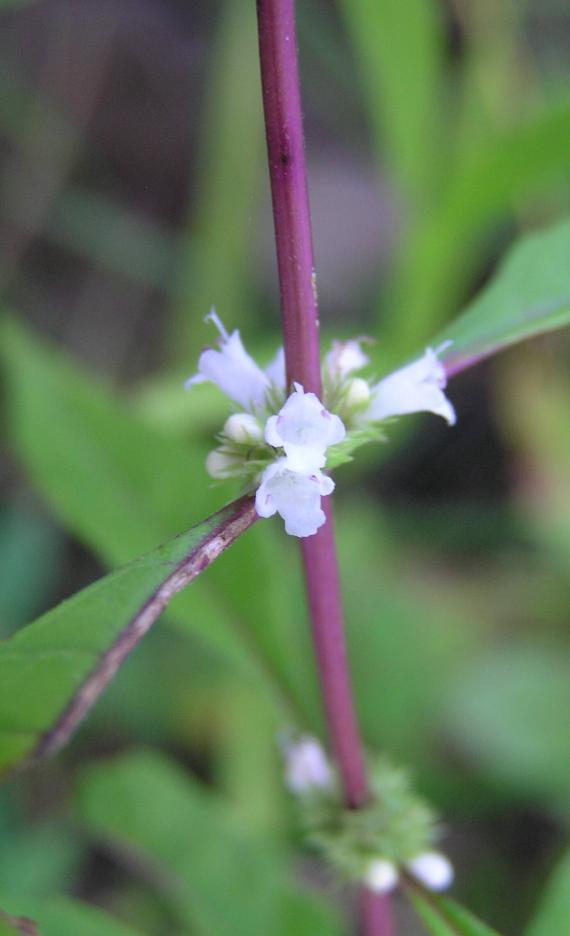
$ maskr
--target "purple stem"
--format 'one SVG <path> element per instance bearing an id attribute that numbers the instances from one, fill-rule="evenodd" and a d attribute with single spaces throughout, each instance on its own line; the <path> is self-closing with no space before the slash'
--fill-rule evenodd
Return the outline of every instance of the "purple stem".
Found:
<path id="1" fill-rule="evenodd" d="M 359 897 L 359 906 L 360 928 L 361 936 L 369 936 L 369 934 L 392 934 L 394 931 L 391 902 L 386 896 L 382 900 L 375 894 L 368 890 L 363 888 L 360 892 Z"/>
<path id="2" fill-rule="evenodd" d="M 305 389 L 320 396 L 321 388 L 317 302 L 306 172 L 296 42 L 294 0 L 257 0 L 262 87 L 275 230 L 284 341 L 288 383 L 301 382 Z"/>
<path id="3" fill-rule="evenodd" d="M 321 395 L 321 385 L 317 302 L 305 160 L 296 41 L 294 0 L 257 0 L 262 85 L 280 288 L 282 319 L 288 384 L 298 381 L 306 390 Z M 314 536 L 302 539 L 302 552 L 314 643 L 330 739 L 338 767 L 347 806 L 357 808 L 366 803 L 369 793 L 362 748 L 355 714 L 347 662 L 337 561 L 330 505 L 324 502 L 327 521 Z M 389 936 L 392 932 L 386 899 L 368 894 L 362 897 L 362 924 L 364 936 Z"/>

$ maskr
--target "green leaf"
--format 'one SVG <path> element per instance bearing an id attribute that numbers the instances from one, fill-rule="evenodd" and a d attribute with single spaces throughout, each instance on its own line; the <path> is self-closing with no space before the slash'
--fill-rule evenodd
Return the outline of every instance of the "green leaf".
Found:
<path id="1" fill-rule="evenodd" d="M 112 567 L 121 565 L 190 527 L 219 504 L 220 494 L 209 484 L 203 467 L 206 453 L 203 443 L 195 438 L 192 446 L 145 424 L 114 395 L 74 367 L 62 353 L 44 345 L 15 320 L 5 318 L 0 331 L 0 355 L 6 376 L 8 429 L 9 439 L 35 484 L 70 531 Z M 218 595 L 201 581 L 195 584 L 191 604 L 183 594 L 175 604 L 177 620 L 188 622 L 186 629 L 198 634 L 233 662 L 245 663 L 252 658 L 230 625 Z M 200 615 L 193 614 L 195 607 L 200 606 Z"/>
<path id="2" fill-rule="evenodd" d="M 570 323 L 570 222 L 567 220 L 548 229 L 523 237 L 511 250 L 493 280 L 467 308 L 465 312 L 436 339 L 434 345 L 448 340 L 454 342 L 442 355 L 447 373 L 454 374 L 513 344 L 562 327 Z"/>
<path id="3" fill-rule="evenodd" d="M 564 719 L 560 720 L 560 713 L 570 710 L 570 664 L 565 650 L 534 645 L 515 645 L 511 643 L 508 649 L 497 648 L 473 661 L 460 672 L 455 685 L 446 695 L 442 703 L 444 718 L 454 744 L 473 761 L 479 770 L 499 781 L 503 787 L 507 784 L 520 795 L 547 797 L 555 806 L 568 805 L 570 784 L 570 736 Z"/>
<path id="4" fill-rule="evenodd" d="M 155 621 L 174 594 L 190 582 L 256 518 L 251 498 L 242 498 L 175 539 L 88 587 L 18 632 L 14 637 L 0 645 L 0 772 L 26 758 L 42 756 L 63 744 L 105 687 L 127 655 Z"/>
<path id="5" fill-rule="evenodd" d="M 60 889 L 73 886 L 80 871 L 81 852 L 80 845 L 75 836 L 71 834 L 59 823 L 53 822 L 36 826 L 26 819 L 17 823 L 13 821 L 0 829 L 0 873 L 1 891 L 13 897 L 42 896 L 55 893 Z"/>
<path id="6" fill-rule="evenodd" d="M 144 936 L 141 932 L 113 918 L 99 909 L 69 898 L 57 897 L 40 900 L 13 898 L 3 898 L 3 904 L 9 907 L 12 913 L 33 917 L 39 927 L 38 936 Z M 35 930 L 16 930 L 33 936 Z"/>
<path id="7" fill-rule="evenodd" d="M 499 223 L 511 219 L 518 206 L 524 206 L 525 201 L 566 184 L 568 160 L 570 156 L 570 102 L 567 97 L 545 110 L 526 116 L 521 123 L 500 133 L 484 145 L 470 149 L 464 162 L 453 172 L 434 209 L 407 239 L 405 252 L 398 266 L 392 297 L 386 310 L 383 337 L 397 356 L 413 345 L 426 343 L 462 300 L 466 291 L 488 256 L 489 236 Z"/>
<path id="8" fill-rule="evenodd" d="M 150 752 L 138 752 L 86 770 L 79 787 L 78 805 L 80 816 L 95 837 L 137 856 L 163 872 L 172 904 L 189 929 L 214 936 L 250 936 L 254 933 L 277 933 L 286 878 L 283 856 L 273 845 L 252 836 L 248 828 L 218 799 L 167 758 Z M 158 882 L 161 876 L 154 874 L 153 879 Z"/>
<path id="9" fill-rule="evenodd" d="M 498 932 L 476 918 L 471 912 L 455 901 L 437 896 L 430 893 L 421 891 L 410 885 L 407 889 L 408 895 L 419 916 L 432 936 L 501 936 Z"/>
<path id="10" fill-rule="evenodd" d="M 0 510 L 0 637 L 5 637 L 25 623 L 47 605 L 61 568 L 63 540 L 60 531 L 39 512 L 22 508 L 19 504 L 7 505 Z"/>
<path id="11" fill-rule="evenodd" d="M 197 441 L 191 447 L 165 433 L 149 428 L 109 391 L 74 368 L 65 355 L 44 344 L 20 324 L 6 317 L 0 328 L 0 352 L 7 385 L 8 436 L 34 482 L 71 530 L 111 564 L 122 564 L 195 523 L 219 504 L 219 496 L 205 484 L 196 492 L 194 478 L 203 476 L 204 446 Z"/>
<path id="12" fill-rule="evenodd" d="M 553 936 L 570 932 L 570 852 L 567 852 L 557 866 L 549 881 L 537 911 L 529 926 L 525 931 L 525 936 Z"/>

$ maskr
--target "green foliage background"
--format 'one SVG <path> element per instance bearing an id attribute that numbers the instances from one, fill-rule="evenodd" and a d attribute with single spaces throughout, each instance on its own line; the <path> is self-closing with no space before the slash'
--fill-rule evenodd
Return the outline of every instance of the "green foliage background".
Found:
<path id="1" fill-rule="evenodd" d="M 390 427 L 387 445 L 367 447 L 337 473 L 337 526 L 354 688 L 366 742 L 412 766 L 418 787 L 446 818 L 443 846 L 457 867 L 456 896 L 501 933 L 547 936 L 570 929 L 570 883 L 567 852 L 570 780 L 568 599 L 570 528 L 569 338 L 559 327 L 569 315 L 570 101 L 563 47 L 570 41 L 570 16 L 556 2 L 443 4 L 430 0 L 339 0 L 335 5 L 299 3 L 299 28 L 324 338 L 360 333 L 374 337 L 373 368 L 380 374 L 450 334 L 449 367 L 537 333 L 544 335 L 454 379 L 449 390 L 460 418 L 453 431 L 426 416 Z M 36 660 L 54 648 L 21 627 L 82 587 L 193 526 L 237 494 L 231 485 L 213 486 L 203 471 L 204 457 L 225 415 L 224 399 L 208 386 L 185 395 L 181 388 L 209 334 L 201 319 L 211 303 L 259 359 L 270 358 L 279 337 L 256 56 L 254 3 L 167 2 L 97 5 L 31 1 L 0 4 L 1 250 L 2 303 L 10 312 L 0 330 L 0 363 L 5 391 L 5 446 L 0 533 L 0 732 L 7 759 L 16 758 L 35 705 L 34 731 L 52 716 L 39 689 L 50 679 L 24 659 L 16 682 L 13 649 L 32 643 Z M 277 732 L 293 724 L 323 735 L 295 545 L 270 521 L 258 524 L 167 609 L 62 755 L 6 782 L 0 791 L 0 906 L 8 915 L 33 917 L 44 936 L 80 934 L 347 934 L 347 897 L 302 846 L 291 804 L 282 787 Z M 457 905 L 414 896 L 416 916 L 397 898 L 402 934 L 491 933 Z M 79 680 L 71 652 L 99 652 L 100 625 L 84 618 L 65 633 L 69 672 Z M 509 245 L 543 228 L 521 243 L 502 265 Z"/>

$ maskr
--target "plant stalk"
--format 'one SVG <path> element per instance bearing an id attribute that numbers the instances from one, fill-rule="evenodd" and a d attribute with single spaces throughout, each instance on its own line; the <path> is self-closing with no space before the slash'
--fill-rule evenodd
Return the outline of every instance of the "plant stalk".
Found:
<path id="1" fill-rule="evenodd" d="M 297 381 L 308 391 L 321 395 L 318 313 L 305 159 L 297 54 L 294 0 L 257 0 L 261 74 L 280 290 L 282 322 L 288 385 Z M 329 734 L 341 781 L 346 805 L 356 809 L 365 804 L 369 795 L 363 752 L 355 713 L 347 661 L 337 559 L 330 505 L 323 500 L 327 520 L 315 535 L 302 540 L 301 547 L 313 638 Z M 392 936 L 387 899 L 364 892 L 361 896 L 361 923 L 363 936 Z"/>

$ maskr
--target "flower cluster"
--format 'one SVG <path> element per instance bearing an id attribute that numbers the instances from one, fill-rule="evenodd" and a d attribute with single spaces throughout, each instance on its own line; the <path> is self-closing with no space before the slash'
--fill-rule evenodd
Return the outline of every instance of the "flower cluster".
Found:
<path id="1" fill-rule="evenodd" d="M 453 867 L 445 855 L 431 847 L 436 833 L 432 813 L 411 791 L 406 773 L 381 761 L 372 772 L 372 785 L 377 801 L 361 810 L 344 810 L 340 803 L 334 771 L 320 743 L 312 736 L 304 735 L 283 745 L 285 768 L 285 782 L 289 790 L 297 797 L 311 841 L 318 846 L 340 873 L 363 884 L 375 893 L 388 893 L 398 885 L 401 873 L 408 873 L 427 888 L 439 892 L 450 886 L 454 876 Z"/>
<path id="2" fill-rule="evenodd" d="M 435 352 L 429 347 L 421 358 L 377 382 L 373 383 L 353 375 L 370 362 L 362 349 L 363 338 L 334 343 L 323 361 L 323 401 L 297 383 L 287 398 L 284 354 L 281 348 L 267 368 L 261 369 L 246 351 L 237 330 L 228 334 L 215 312 L 211 311 L 207 317 L 219 329 L 218 348 L 206 348 L 200 355 L 197 373 L 186 382 L 186 387 L 206 381 L 216 384 L 239 409 L 228 418 L 219 437 L 220 445 L 208 455 L 206 466 L 210 476 L 220 479 L 238 477 L 256 486 L 256 511 L 263 518 L 277 513 L 284 519 L 287 533 L 300 537 L 312 536 L 325 521 L 320 499 L 333 491 L 335 482 L 322 470 L 349 460 L 351 451 L 363 442 L 382 437 L 381 423 L 392 417 L 419 411 L 430 411 L 443 417 L 452 425 L 455 421 L 455 411 L 443 391 L 446 385 L 445 371 Z"/>

